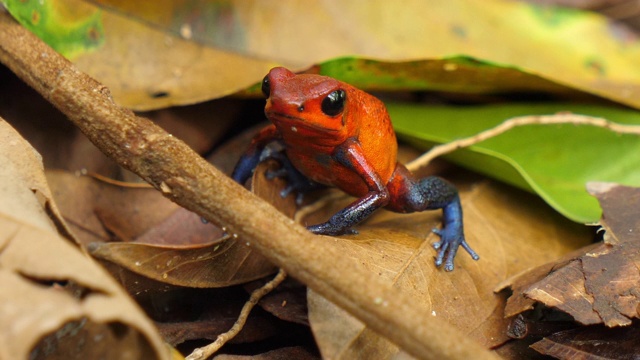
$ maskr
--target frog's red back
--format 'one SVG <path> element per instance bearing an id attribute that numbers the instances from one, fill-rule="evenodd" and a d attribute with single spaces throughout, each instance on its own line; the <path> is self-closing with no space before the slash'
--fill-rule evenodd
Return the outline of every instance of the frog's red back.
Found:
<path id="1" fill-rule="evenodd" d="M 287 156 L 296 168 L 306 176 L 317 182 L 337 187 L 354 196 L 363 196 L 370 190 L 360 175 L 335 160 L 334 155 L 336 149 L 346 143 L 353 143 L 361 148 L 360 152 L 385 185 L 388 182 L 396 168 L 397 142 L 389 116 L 383 103 L 373 96 L 347 84 L 328 77 L 308 74 L 296 75 L 283 68 L 275 68 L 269 73 L 270 93 L 265 109 L 265 113 L 279 131 L 286 147 Z M 338 113 L 329 115 L 324 112 L 322 103 L 328 95 L 340 89 L 345 91 L 344 109 Z"/>

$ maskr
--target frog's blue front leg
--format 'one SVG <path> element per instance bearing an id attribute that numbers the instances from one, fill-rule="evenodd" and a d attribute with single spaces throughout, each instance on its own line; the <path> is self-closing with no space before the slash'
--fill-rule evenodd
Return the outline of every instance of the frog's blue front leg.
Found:
<path id="1" fill-rule="evenodd" d="M 444 262 L 444 269 L 451 272 L 454 268 L 454 259 L 460 246 L 462 246 L 471 256 L 474 260 L 478 260 L 479 256 L 468 244 L 465 239 L 463 225 L 463 214 L 459 196 L 457 190 L 449 183 L 438 177 L 428 177 L 421 180 L 417 184 L 424 197 L 424 199 L 428 204 L 427 209 L 443 209 L 443 225 L 442 229 L 433 229 L 433 232 L 440 236 L 441 240 L 432 246 L 438 251 L 435 262 L 436 266 L 441 266 Z"/>
<path id="2" fill-rule="evenodd" d="M 441 240 L 433 245 L 437 252 L 435 262 L 436 266 L 444 265 L 445 271 L 452 271 L 454 267 L 454 259 L 460 246 L 468 252 L 474 260 L 478 260 L 479 256 L 466 242 L 464 234 L 462 209 L 457 189 L 450 183 L 438 177 L 433 176 L 418 180 L 402 165 L 398 164 L 391 181 L 387 186 L 390 190 L 391 200 L 388 206 L 390 210 L 403 213 L 436 209 L 443 209 L 443 229 L 433 229 L 434 233 L 440 236 Z"/>
<path id="3" fill-rule="evenodd" d="M 436 266 L 440 266 L 444 263 L 444 269 L 451 272 L 454 268 L 454 259 L 457 253 L 458 247 L 461 246 L 469 253 L 474 260 L 478 260 L 479 256 L 468 244 L 465 239 L 463 228 L 462 210 L 458 194 L 443 207 L 443 229 L 433 229 L 433 232 L 440 236 L 441 240 L 432 245 L 438 252 L 435 262 Z"/>

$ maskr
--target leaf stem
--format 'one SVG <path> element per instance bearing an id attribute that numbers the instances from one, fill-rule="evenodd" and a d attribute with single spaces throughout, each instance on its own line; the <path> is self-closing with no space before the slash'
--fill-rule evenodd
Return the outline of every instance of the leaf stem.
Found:
<path id="1" fill-rule="evenodd" d="M 531 125 L 545 125 L 564 124 L 585 125 L 598 127 L 607 129 L 620 134 L 629 134 L 640 135 L 640 125 L 626 125 L 613 122 L 600 118 L 569 113 L 560 113 L 553 115 L 538 115 L 514 117 L 506 120 L 502 123 L 495 127 L 481 132 L 473 136 L 457 140 L 441 145 L 435 146 L 426 153 L 406 165 L 412 171 L 427 166 L 434 158 L 451 153 L 459 149 L 471 146 L 504 133 L 516 127 Z"/>
<path id="2" fill-rule="evenodd" d="M 186 360 L 204 360 L 219 350 L 227 342 L 235 337 L 243 328 L 252 309 L 260 300 L 274 289 L 286 279 L 287 273 L 281 268 L 274 278 L 263 286 L 253 291 L 249 299 L 245 304 L 242 309 L 237 320 L 228 332 L 226 332 L 219 335 L 214 342 L 206 346 L 195 349 L 191 354 L 186 357 Z"/>

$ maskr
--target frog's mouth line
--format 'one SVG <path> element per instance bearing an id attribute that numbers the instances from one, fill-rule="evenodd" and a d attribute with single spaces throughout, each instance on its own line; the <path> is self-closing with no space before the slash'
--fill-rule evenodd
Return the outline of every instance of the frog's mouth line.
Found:
<path id="1" fill-rule="evenodd" d="M 338 132 L 340 129 L 332 129 L 319 126 L 315 124 L 309 123 L 305 120 L 301 118 L 286 114 L 275 112 L 267 112 L 267 117 L 272 117 L 276 119 L 276 121 L 284 123 L 288 126 L 292 126 L 296 127 L 305 128 L 311 130 L 323 132 Z"/>

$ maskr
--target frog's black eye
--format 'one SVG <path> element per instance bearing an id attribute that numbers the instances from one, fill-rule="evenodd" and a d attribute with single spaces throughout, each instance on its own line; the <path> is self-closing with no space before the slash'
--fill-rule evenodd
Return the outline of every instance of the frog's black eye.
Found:
<path id="1" fill-rule="evenodd" d="M 266 76 L 265 76 L 262 82 L 261 88 L 262 92 L 267 99 L 270 95 L 270 83 L 268 75 Z"/>
<path id="2" fill-rule="evenodd" d="M 329 116 L 335 116 L 341 113 L 344 109 L 346 98 L 346 93 L 343 89 L 339 89 L 332 92 L 323 100 L 321 105 L 321 109 L 323 113 Z"/>

